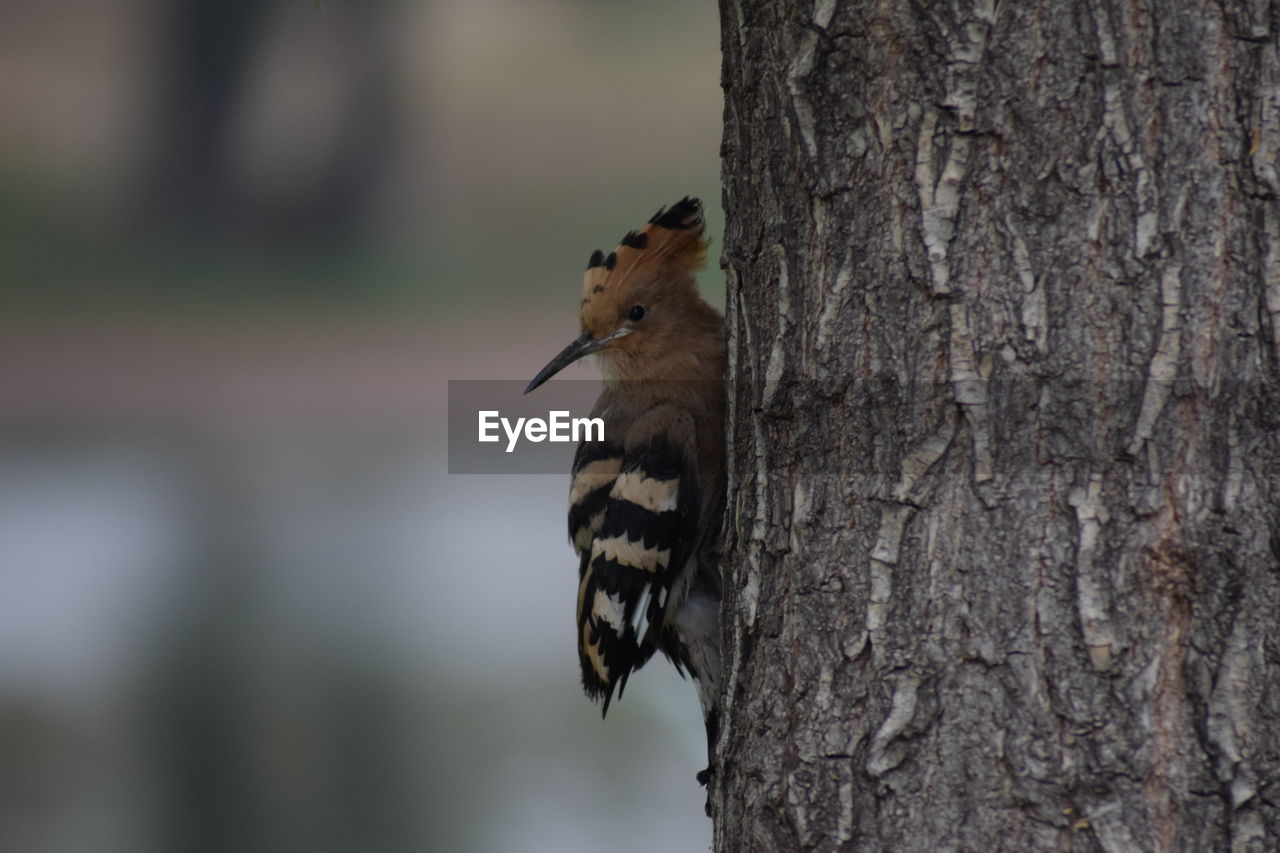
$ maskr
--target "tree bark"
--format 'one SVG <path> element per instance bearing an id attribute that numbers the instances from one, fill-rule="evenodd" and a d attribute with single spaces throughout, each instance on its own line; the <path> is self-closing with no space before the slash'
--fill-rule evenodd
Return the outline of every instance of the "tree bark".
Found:
<path id="1" fill-rule="evenodd" d="M 713 807 L 717 850 L 1276 850 L 1280 839 L 1280 20 L 1277 0 L 1086 2 L 721 0 L 725 101 L 723 158 L 730 349 L 730 502 L 725 544 L 725 668 Z"/>

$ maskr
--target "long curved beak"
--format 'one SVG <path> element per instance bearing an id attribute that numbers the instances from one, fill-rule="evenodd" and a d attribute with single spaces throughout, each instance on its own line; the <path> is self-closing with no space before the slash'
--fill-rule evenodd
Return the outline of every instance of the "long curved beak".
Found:
<path id="1" fill-rule="evenodd" d="M 547 364 L 530 382 L 523 393 L 527 394 L 538 387 L 570 364 L 579 359 L 602 348 L 609 338 L 594 340 L 585 332 L 566 347 Z"/>

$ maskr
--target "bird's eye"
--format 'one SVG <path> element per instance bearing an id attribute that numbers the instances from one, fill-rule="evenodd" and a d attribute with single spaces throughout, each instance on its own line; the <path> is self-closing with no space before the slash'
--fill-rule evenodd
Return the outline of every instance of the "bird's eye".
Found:
<path id="1" fill-rule="evenodd" d="M 633 322 L 637 322 L 643 319 L 646 315 L 646 309 L 640 305 L 635 305 L 629 310 L 628 318 Z"/>

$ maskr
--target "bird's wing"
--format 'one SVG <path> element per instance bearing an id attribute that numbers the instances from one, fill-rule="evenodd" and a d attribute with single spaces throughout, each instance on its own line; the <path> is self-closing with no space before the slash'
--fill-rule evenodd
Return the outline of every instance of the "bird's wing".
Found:
<path id="1" fill-rule="evenodd" d="M 701 498 L 696 465 L 694 422 L 689 412 L 667 404 L 650 410 L 630 425 L 622 449 L 579 451 L 571 490 L 570 533 L 581 557 L 577 615 L 579 652 L 584 688 L 592 698 L 601 698 L 606 713 L 616 687 L 619 697 L 631 672 L 645 663 L 655 650 L 666 620 L 666 610 L 671 590 L 697 548 Z M 612 476 L 611 482 L 587 479 L 590 472 L 597 478 Z"/>

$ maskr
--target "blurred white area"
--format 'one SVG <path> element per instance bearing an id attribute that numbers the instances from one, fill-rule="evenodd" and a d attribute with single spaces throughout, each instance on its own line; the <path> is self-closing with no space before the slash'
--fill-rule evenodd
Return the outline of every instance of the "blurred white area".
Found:
<path id="1" fill-rule="evenodd" d="M 10 725 L 45 710 L 65 747 L 4 771 L 3 790 L 25 788 L 31 771 L 48 786 L 33 803 L 8 802 L 0 836 L 5 850 L 169 850 L 172 836 L 147 837 L 170 819 L 154 789 L 169 785 L 182 756 L 156 756 L 149 729 L 130 717 L 140 700 L 181 705 L 168 672 L 190 667 L 183 678 L 212 679 L 210 717 L 193 728 L 235 726 L 239 756 L 222 756 L 230 785 L 254 787 L 276 829 L 248 826 L 243 849 L 266 849 L 264 833 L 301 842 L 321 828 L 340 837 L 356 818 L 327 803 L 324 788 L 366 785 L 347 775 L 344 740 L 369 741 L 366 769 L 402 798 L 385 818 L 399 849 L 583 851 L 597 849 L 603 833 L 615 850 L 681 849 L 710 840 L 694 775 L 703 762 L 701 724 L 692 688 L 663 663 L 640 673 L 605 722 L 578 689 L 571 616 L 577 580 L 560 519 L 564 481 L 555 477 L 448 477 L 441 449 L 403 441 L 361 442 L 346 439 L 249 447 L 215 441 L 184 457 L 181 441 L 168 451 L 66 438 L 0 458 L 0 691 Z M 29 733 L 9 725 L 0 752 L 10 754 Z M 345 731 L 364 715 L 388 728 L 374 732 Z M 72 827 L 93 828 L 90 838 L 67 835 Z M 301 740 L 300 754 L 277 738 Z"/>
<path id="2" fill-rule="evenodd" d="M 95 451 L 81 447 L 29 449 L 18 453 L 11 445 L 0 458 L 0 588 L 8 591 L 0 600 L 0 686 L 25 691 L 74 707 L 113 697 L 137 676 L 148 624 L 174 595 L 181 556 L 191 550 L 190 507 L 182 506 L 183 486 L 147 456 L 105 448 Z"/>

